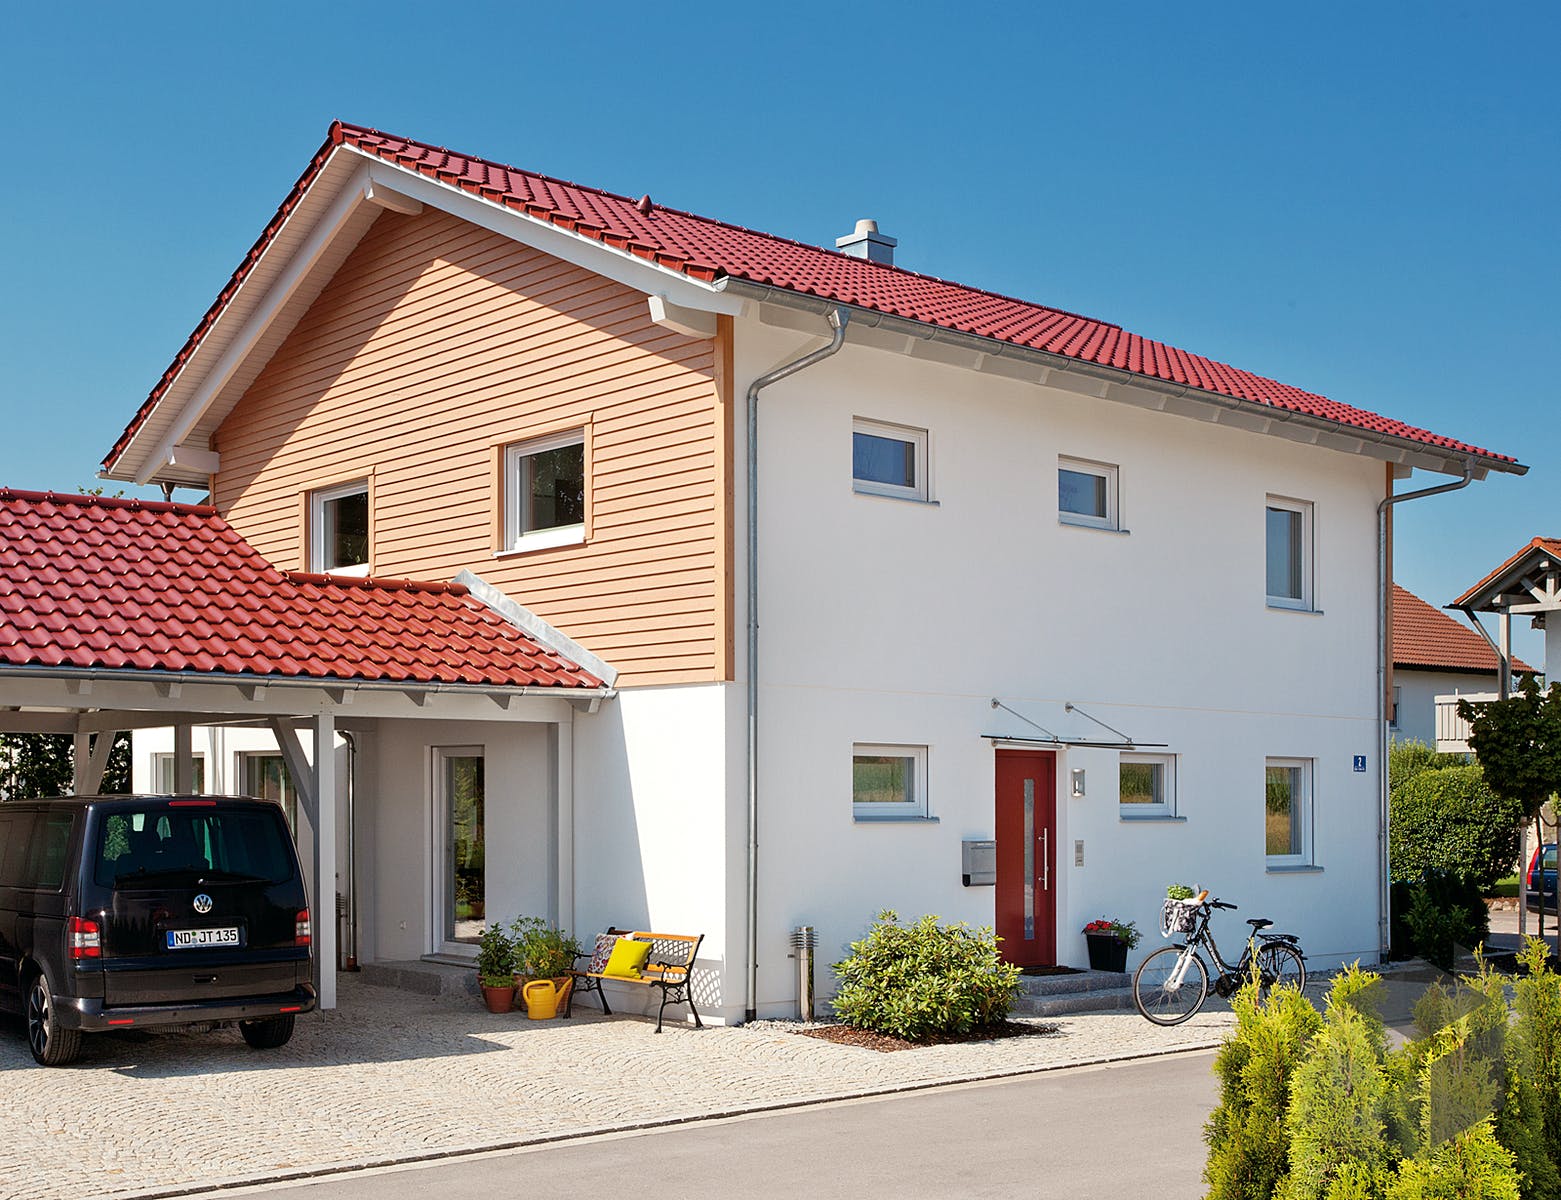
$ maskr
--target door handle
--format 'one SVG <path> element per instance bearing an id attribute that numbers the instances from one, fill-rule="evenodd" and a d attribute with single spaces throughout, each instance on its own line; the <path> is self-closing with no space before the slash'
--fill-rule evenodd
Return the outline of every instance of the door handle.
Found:
<path id="1" fill-rule="evenodd" d="M 1043 890 L 1049 891 L 1049 830 L 1043 830 L 1042 839 Z"/>

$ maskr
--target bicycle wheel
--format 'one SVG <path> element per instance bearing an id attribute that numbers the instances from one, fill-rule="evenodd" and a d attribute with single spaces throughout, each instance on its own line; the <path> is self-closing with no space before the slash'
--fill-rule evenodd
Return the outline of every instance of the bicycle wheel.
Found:
<path id="1" fill-rule="evenodd" d="M 1267 942 L 1259 948 L 1256 955 L 1261 975 L 1260 995 L 1266 996 L 1274 986 L 1292 986 L 1299 990 L 1304 989 L 1306 978 L 1304 961 L 1298 951 L 1291 945 L 1281 942 Z"/>
<path id="2" fill-rule="evenodd" d="M 1164 947 L 1150 954 L 1135 972 L 1133 986 L 1135 1004 L 1139 1012 L 1152 1023 L 1168 1026 L 1184 1022 L 1200 1010 L 1207 995 L 1209 979 L 1206 966 L 1195 952 L 1190 954 L 1180 981 L 1176 978 L 1183 952 L 1181 947 Z"/>

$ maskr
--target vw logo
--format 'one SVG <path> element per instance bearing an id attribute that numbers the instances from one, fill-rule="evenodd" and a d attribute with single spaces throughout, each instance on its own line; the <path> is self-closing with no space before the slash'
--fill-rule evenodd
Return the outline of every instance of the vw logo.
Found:
<path id="1" fill-rule="evenodd" d="M 203 915 L 210 913 L 213 907 L 213 899 L 208 895 L 203 893 L 198 895 L 194 898 L 193 905 L 196 912 Z"/>

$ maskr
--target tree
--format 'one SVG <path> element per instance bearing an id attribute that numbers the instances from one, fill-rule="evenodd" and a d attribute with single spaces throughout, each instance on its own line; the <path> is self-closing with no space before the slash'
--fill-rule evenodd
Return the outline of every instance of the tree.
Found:
<path id="1" fill-rule="evenodd" d="M 66 795 L 70 793 L 74 774 L 73 739 L 67 735 L 33 734 L 0 734 L 0 798 L 28 798 Z M 115 739 L 99 790 L 105 794 L 121 794 L 130 792 L 130 736 L 120 732 Z"/>
<path id="2" fill-rule="evenodd" d="M 1549 797 L 1561 789 L 1561 684 L 1553 684 L 1542 693 L 1533 677 L 1528 677 L 1520 693 L 1507 699 L 1476 704 L 1460 699 L 1457 708 L 1459 717 L 1470 724 L 1468 742 L 1484 773 L 1486 784 L 1497 794 L 1520 804 L 1526 821 L 1533 823 L 1538 844 L 1544 844 L 1539 811 Z M 1543 935 L 1544 912 L 1541 888 L 1540 930 Z"/>

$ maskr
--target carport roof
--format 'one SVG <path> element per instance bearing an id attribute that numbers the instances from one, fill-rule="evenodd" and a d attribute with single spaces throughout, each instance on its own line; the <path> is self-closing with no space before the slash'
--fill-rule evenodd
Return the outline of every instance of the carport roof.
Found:
<path id="1" fill-rule="evenodd" d="M 394 684 L 602 689 L 603 680 L 519 629 L 458 584 L 379 579 L 352 579 L 278 570 L 237 534 L 213 507 L 0 489 L 0 666 L 178 672 L 258 679 L 369 681 Z"/>

